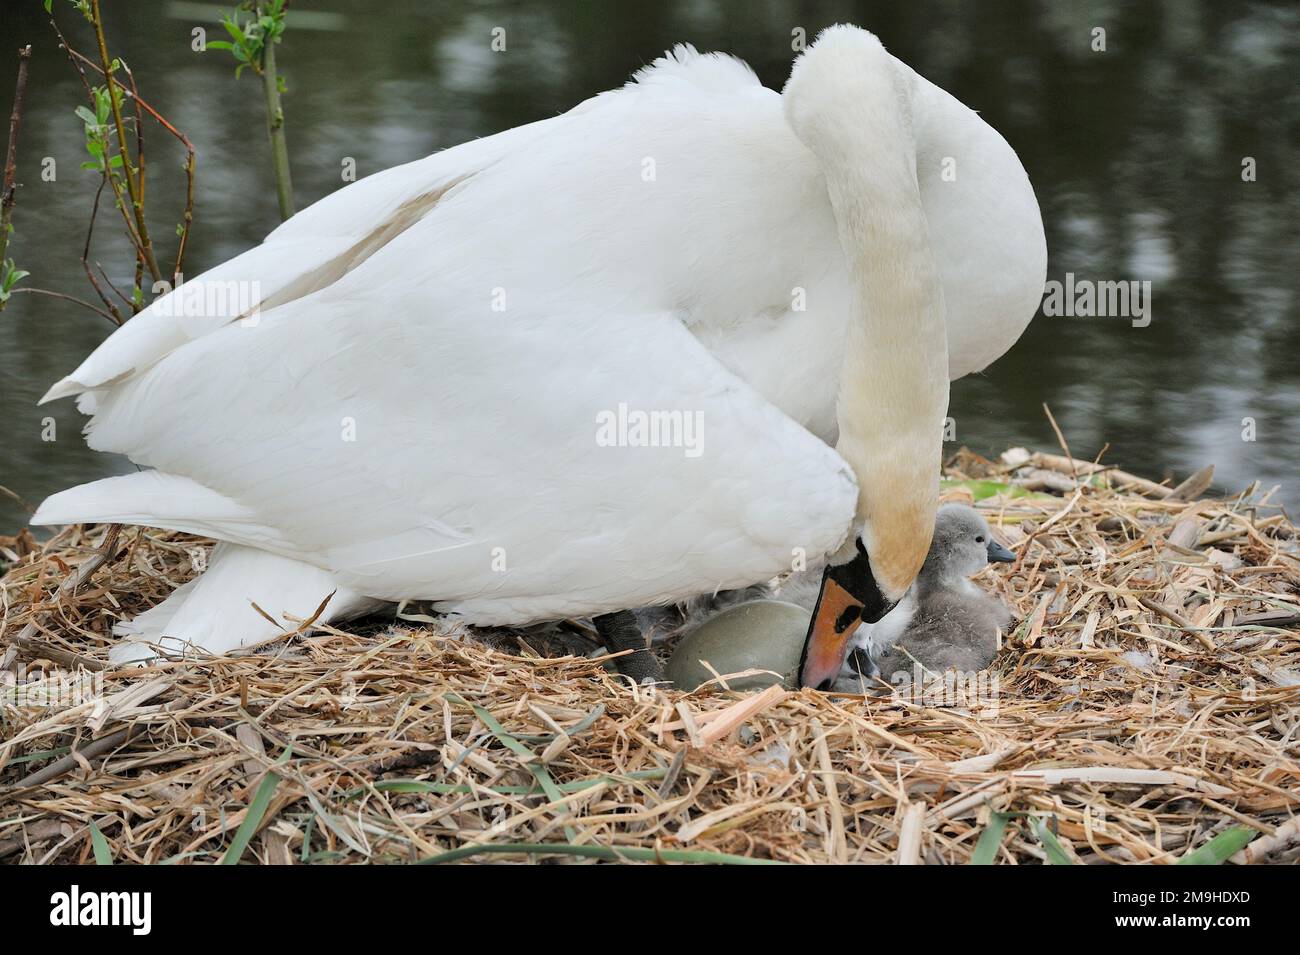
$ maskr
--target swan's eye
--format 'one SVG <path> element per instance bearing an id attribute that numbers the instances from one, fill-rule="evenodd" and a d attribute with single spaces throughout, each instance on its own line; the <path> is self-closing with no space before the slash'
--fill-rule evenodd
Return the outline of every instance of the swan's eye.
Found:
<path id="1" fill-rule="evenodd" d="M 977 536 L 976 541 L 976 542 L 981 544 L 985 543 L 985 538 L 982 536 Z"/>

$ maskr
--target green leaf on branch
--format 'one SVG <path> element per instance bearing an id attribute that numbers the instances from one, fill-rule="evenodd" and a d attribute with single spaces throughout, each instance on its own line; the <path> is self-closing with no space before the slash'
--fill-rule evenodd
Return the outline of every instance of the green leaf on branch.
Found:
<path id="1" fill-rule="evenodd" d="M 27 270 L 17 268 L 13 259 L 5 259 L 0 270 L 0 303 L 6 302 L 10 297 L 10 293 L 17 283 L 30 274 Z"/>
<path id="2" fill-rule="evenodd" d="M 271 0 L 263 4 L 243 4 L 240 9 L 256 11 L 256 17 L 241 23 L 237 18 L 237 12 L 223 15 L 221 24 L 231 39 L 207 42 L 206 48 L 228 51 L 237 62 L 235 74 L 238 79 L 245 68 L 252 68 L 255 73 L 261 75 L 264 52 L 267 42 L 279 42 L 286 28 L 284 0 Z"/>

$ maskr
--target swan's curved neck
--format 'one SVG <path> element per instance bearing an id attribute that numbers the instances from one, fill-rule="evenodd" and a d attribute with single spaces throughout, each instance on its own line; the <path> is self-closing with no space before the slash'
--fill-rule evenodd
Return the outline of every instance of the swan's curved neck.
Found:
<path id="1" fill-rule="evenodd" d="M 824 35 L 797 65 L 785 92 L 787 115 L 797 135 L 817 157 L 824 174 L 852 284 L 854 313 L 848 326 L 838 400 L 839 452 L 854 469 L 859 483 L 858 516 L 874 576 L 887 597 L 899 600 L 924 562 L 932 535 L 938 494 L 938 471 L 942 450 L 942 426 L 948 400 L 947 345 L 943 294 L 918 187 L 910 108 L 912 79 L 869 33 L 854 30 Z"/>

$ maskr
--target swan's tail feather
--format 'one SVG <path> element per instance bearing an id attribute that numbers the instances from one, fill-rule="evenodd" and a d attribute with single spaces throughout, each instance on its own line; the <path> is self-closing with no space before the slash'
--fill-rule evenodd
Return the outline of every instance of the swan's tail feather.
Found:
<path id="1" fill-rule="evenodd" d="M 261 548 L 223 541 L 213 549 L 203 575 L 177 589 L 164 602 L 114 629 L 128 639 L 111 650 L 110 659 L 118 663 L 144 659 L 161 652 L 179 654 L 196 650 L 219 654 L 271 640 L 295 631 L 298 625 L 284 615 L 307 621 L 320 609 L 317 622 L 345 619 L 378 606 L 378 602 L 337 584 L 328 570 Z M 188 478 L 152 470 L 84 484 L 49 497 L 30 521 L 36 525 L 91 522 L 137 524 L 248 542 L 274 549 L 287 548 L 276 529 L 259 524 L 250 509 Z"/>
<path id="2" fill-rule="evenodd" d="M 155 527 L 253 544 L 273 550 L 291 550 L 278 531 L 261 523 L 250 509 L 189 478 L 157 471 L 143 471 L 87 483 L 52 495 L 43 502 L 29 522 L 37 526 L 80 523 L 122 523 Z"/>
<path id="3" fill-rule="evenodd" d="M 305 620 L 323 623 L 355 616 L 377 607 L 379 603 L 338 585 L 327 571 L 308 564 L 240 545 L 221 543 L 214 547 L 203 575 L 177 589 L 162 603 L 129 621 L 118 624 L 114 631 L 128 639 L 111 650 L 109 659 L 121 663 L 147 658 L 158 653 L 182 654 L 200 651 L 219 655 L 295 633 Z"/>

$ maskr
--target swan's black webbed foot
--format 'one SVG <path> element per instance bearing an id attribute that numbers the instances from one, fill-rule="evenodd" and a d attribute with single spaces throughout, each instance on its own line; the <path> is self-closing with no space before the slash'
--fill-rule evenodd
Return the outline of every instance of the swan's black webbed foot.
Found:
<path id="1" fill-rule="evenodd" d="M 629 650 L 635 651 L 617 658 L 613 662 L 620 673 L 640 684 L 648 680 L 661 683 L 665 678 L 663 668 L 655 654 L 649 649 L 633 612 L 625 610 L 592 618 L 593 622 L 607 649 L 612 653 Z"/>

